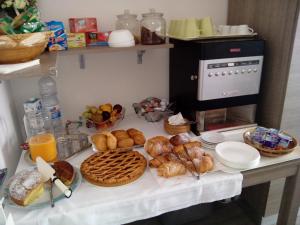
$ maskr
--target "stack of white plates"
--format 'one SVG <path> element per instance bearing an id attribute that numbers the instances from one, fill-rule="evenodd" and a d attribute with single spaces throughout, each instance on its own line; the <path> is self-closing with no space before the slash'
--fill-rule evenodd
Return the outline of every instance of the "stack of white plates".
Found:
<path id="1" fill-rule="evenodd" d="M 215 132 L 207 132 L 209 133 L 205 133 L 201 134 L 200 139 L 201 142 L 203 147 L 209 149 L 214 150 L 217 144 L 218 144 L 225 141 L 225 136 L 223 134 Z"/>
<path id="2" fill-rule="evenodd" d="M 227 141 L 222 143 L 221 143 L 216 146 L 216 158 L 223 164 L 229 167 L 231 167 L 237 169 L 248 169 L 257 166 L 260 160 L 260 155 L 258 151 L 250 145 L 240 142 Z"/>

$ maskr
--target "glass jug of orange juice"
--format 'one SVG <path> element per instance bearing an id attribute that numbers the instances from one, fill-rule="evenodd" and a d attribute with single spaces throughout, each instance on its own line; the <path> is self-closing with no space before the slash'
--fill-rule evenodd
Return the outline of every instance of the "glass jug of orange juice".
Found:
<path id="1" fill-rule="evenodd" d="M 45 161 L 50 162 L 55 161 L 57 158 L 57 151 L 55 138 L 53 134 L 49 133 L 43 133 L 45 134 L 40 134 L 33 136 L 29 139 L 29 144 L 30 154 L 33 161 L 35 161 L 38 156 L 42 157 Z"/>

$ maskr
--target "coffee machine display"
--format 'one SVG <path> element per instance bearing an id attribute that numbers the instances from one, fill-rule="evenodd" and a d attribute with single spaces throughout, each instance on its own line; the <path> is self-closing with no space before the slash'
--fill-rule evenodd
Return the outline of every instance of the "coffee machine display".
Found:
<path id="1" fill-rule="evenodd" d="M 170 102 L 176 103 L 176 111 L 182 112 L 184 116 L 193 121 L 197 122 L 192 130 L 198 134 L 203 131 L 255 123 L 255 119 L 256 107 L 259 93 L 261 76 L 262 72 L 264 41 L 257 38 L 246 38 L 244 39 L 218 39 L 212 40 L 182 41 L 173 39 L 169 40 L 174 44 L 174 48 L 170 50 Z"/>

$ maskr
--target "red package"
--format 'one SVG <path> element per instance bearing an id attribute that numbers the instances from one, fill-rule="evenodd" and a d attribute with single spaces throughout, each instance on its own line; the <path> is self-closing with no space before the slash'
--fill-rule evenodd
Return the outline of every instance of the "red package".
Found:
<path id="1" fill-rule="evenodd" d="M 97 32 L 97 22 L 96 18 L 69 18 L 69 22 L 70 32 L 73 33 L 78 33 L 93 32 Z"/>
<path id="2" fill-rule="evenodd" d="M 86 41 L 87 45 L 107 45 L 108 38 L 110 33 L 112 32 L 110 31 L 106 32 L 87 32 L 85 33 L 86 37 Z"/>

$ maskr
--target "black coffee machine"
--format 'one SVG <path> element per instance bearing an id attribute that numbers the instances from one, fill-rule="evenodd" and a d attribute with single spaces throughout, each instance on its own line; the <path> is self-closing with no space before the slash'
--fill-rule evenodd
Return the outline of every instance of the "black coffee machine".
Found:
<path id="1" fill-rule="evenodd" d="M 254 123 L 255 119 L 256 107 L 258 99 L 263 62 L 264 40 L 256 38 L 244 38 L 203 40 L 187 41 L 170 39 L 170 42 L 174 44 L 174 48 L 170 50 L 170 59 L 169 92 L 170 102 L 174 102 L 176 106 L 175 112 L 181 112 L 188 119 L 197 123 L 191 129 L 197 134 L 203 131 L 244 125 Z"/>

